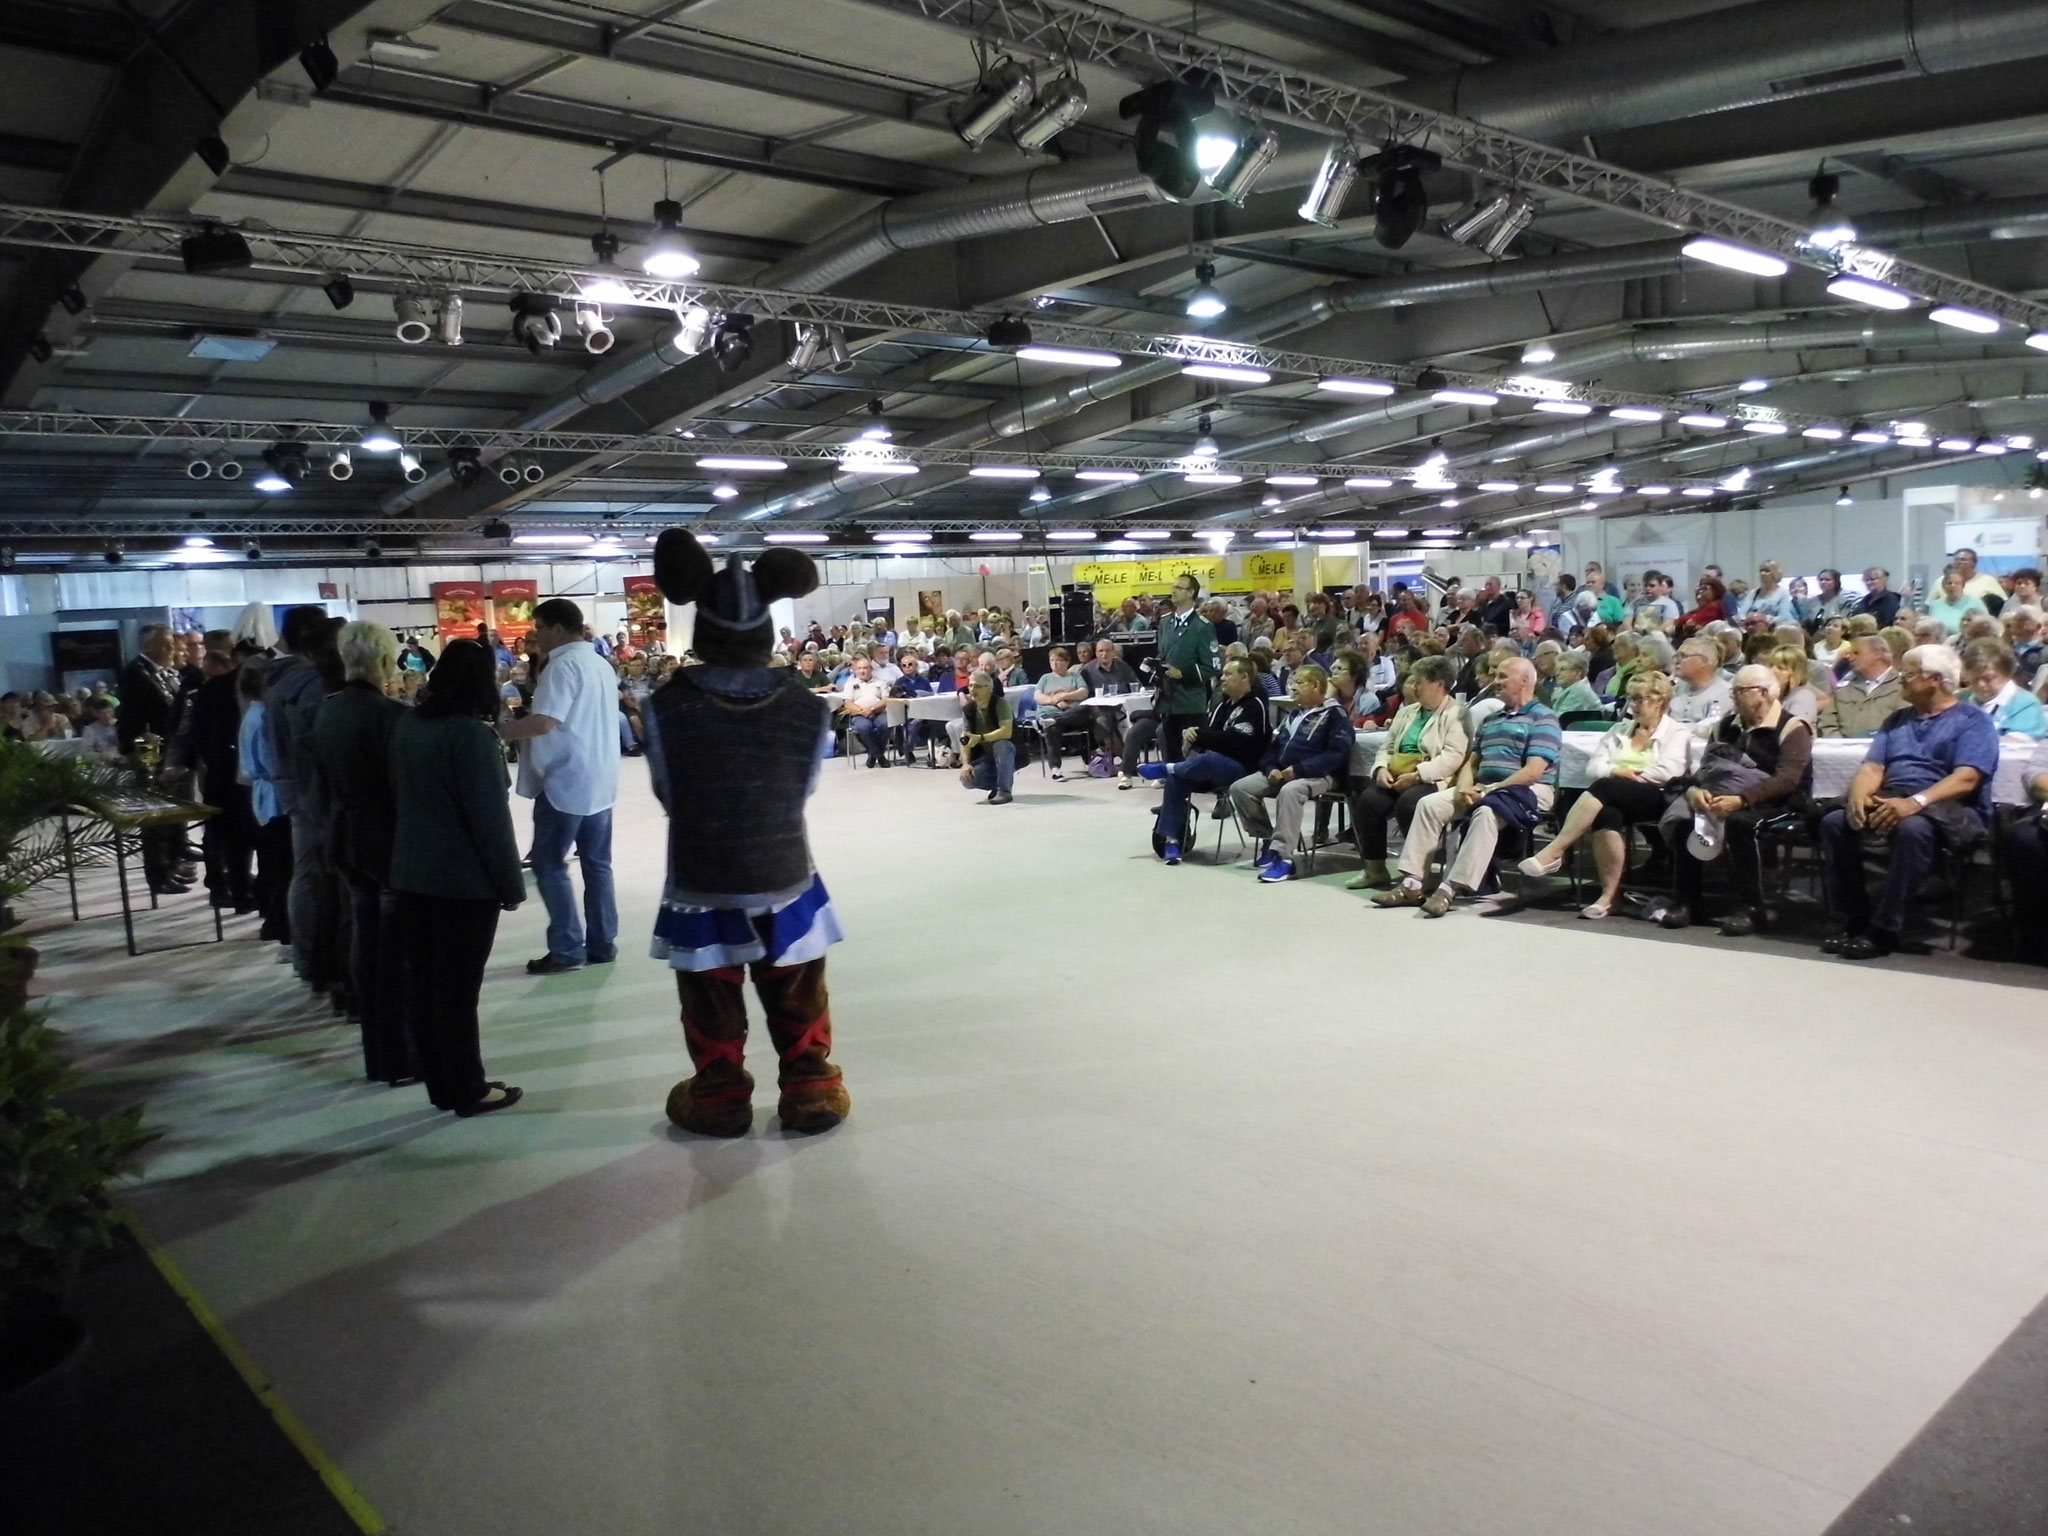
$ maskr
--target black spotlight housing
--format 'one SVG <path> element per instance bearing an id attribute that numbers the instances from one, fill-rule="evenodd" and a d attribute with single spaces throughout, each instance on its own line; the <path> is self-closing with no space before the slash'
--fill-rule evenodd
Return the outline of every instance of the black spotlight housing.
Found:
<path id="1" fill-rule="evenodd" d="M 1119 103 L 1119 118 L 1138 120 L 1135 135 L 1137 166 L 1173 201 L 1187 201 L 1202 184 L 1202 174 L 1194 156 L 1198 120 L 1215 110 L 1215 77 L 1203 70 L 1191 70 L 1182 78 L 1158 82 L 1125 96 Z"/>
<path id="2" fill-rule="evenodd" d="M 711 348 L 720 371 L 735 372 L 750 358 L 753 347 L 752 327 L 754 318 L 745 314 L 721 314 L 715 325 L 711 342 Z"/>
<path id="3" fill-rule="evenodd" d="M 494 517 L 485 523 L 480 530 L 480 536 L 486 540 L 507 541 L 512 537 L 512 529 L 503 519 Z"/>
<path id="4" fill-rule="evenodd" d="M 1422 180 L 1423 172 L 1437 170 L 1442 163 L 1440 154 L 1411 145 L 1394 145 L 1361 162 L 1361 170 L 1375 175 L 1375 240 L 1386 249 L 1397 249 L 1406 244 L 1421 226 L 1427 214 L 1428 196 Z"/>
<path id="5" fill-rule="evenodd" d="M 75 316 L 81 313 L 88 307 L 89 301 L 79 284 L 73 283 L 65 288 L 59 295 L 59 302 L 67 313 Z"/>
<path id="6" fill-rule="evenodd" d="M 260 542 L 253 538 L 247 541 L 245 548 L 245 557 L 251 561 L 257 561 L 263 559 L 263 552 Z"/>
<path id="7" fill-rule="evenodd" d="M 108 565 L 120 565 L 124 559 L 124 548 L 121 542 L 117 540 L 108 542 L 103 551 L 103 558 Z"/>
<path id="8" fill-rule="evenodd" d="M 338 77 L 339 65 L 337 58 L 325 35 L 300 50 L 297 60 L 309 78 L 316 95 L 323 95 Z"/>
<path id="9" fill-rule="evenodd" d="M 590 244 L 599 265 L 608 266 L 614 264 L 621 248 L 621 242 L 617 236 L 608 229 L 601 229 L 590 236 Z"/>
<path id="10" fill-rule="evenodd" d="M 253 253 L 241 233 L 218 224 L 209 224 L 200 231 L 184 238 L 180 243 L 181 256 L 185 270 L 189 275 L 202 275 L 246 269 L 253 264 Z"/>
<path id="11" fill-rule="evenodd" d="M 1448 380 L 1442 371 L 1433 367 L 1422 369 L 1415 379 L 1416 390 L 1436 391 L 1447 387 Z"/>
<path id="12" fill-rule="evenodd" d="M 194 151 L 216 177 L 225 175 L 232 164 L 231 153 L 219 134 L 203 136 L 194 142 Z"/>
<path id="13" fill-rule="evenodd" d="M 986 339 L 989 346 L 1000 349 L 1015 349 L 1030 345 L 1032 341 L 1032 330 L 1024 320 L 1012 315 L 1005 315 L 991 323 L 987 329 Z"/>
<path id="14" fill-rule="evenodd" d="M 449 450 L 449 468 L 452 480 L 457 487 L 466 489 L 480 483 L 484 473 L 479 450 L 475 445 L 457 445 Z"/>
<path id="15" fill-rule="evenodd" d="M 50 362 L 54 356 L 54 348 L 46 334 L 38 333 L 29 340 L 28 350 L 33 360 L 40 364 Z"/>
<path id="16" fill-rule="evenodd" d="M 337 310 L 345 310 L 353 303 L 356 296 L 352 281 L 346 274 L 338 274 L 328 278 L 322 285 L 322 290 L 333 308 Z"/>

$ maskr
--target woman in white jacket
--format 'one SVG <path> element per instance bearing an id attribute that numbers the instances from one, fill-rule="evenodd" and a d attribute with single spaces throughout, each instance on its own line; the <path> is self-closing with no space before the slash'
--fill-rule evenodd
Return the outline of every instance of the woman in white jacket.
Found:
<path id="1" fill-rule="evenodd" d="M 1601 886 L 1599 899 L 1582 910 L 1581 917 L 1597 919 L 1609 917 L 1627 871 L 1627 827 L 1638 822 L 1654 822 L 1663 814 L 1669 796 L 1689 773 L 1690 731 L 1666 713 L 1674 690 L 1670 678 L 1662 671 L 1640 671 L 1630 677 L 1627 687 L 1632 716 L 1605 733 L 1594 750 L 1590 764 L 1591 787 L 1573 805 L 1558 836 L 1541 853 L 1520 863 L 1521 872 L 1535 877 L 1557 874 L 1576 841 L 1590 833 Z"/>

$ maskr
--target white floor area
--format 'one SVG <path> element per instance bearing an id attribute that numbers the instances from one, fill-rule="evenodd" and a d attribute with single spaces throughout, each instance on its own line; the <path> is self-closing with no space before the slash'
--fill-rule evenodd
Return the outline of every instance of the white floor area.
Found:
<path id="1" fill-rule="evenodd" d="M 618 965 L 535 981 L 520 966 L 543 948 L 537 899 L 506 921 L 485 993 L 487 1066 L 528 1093 L 515 1111 L 464 1123 L 357 1078 L 353 1031 L 313 1008 L 243 919 L 226 945 L 127 960 L 114 919 L 46 931 L 42 982 L 104 1076 L 143 1092 L 166 1130 L 134 1205 L 369 1501 L 401 1534 L 789 1536 L 943 1533 L 1817 1536 L 2048 1289 L 2048 1022 L 2038 990 L 1898 965 L 1875 971 L 1771 949 L 1656 943 L 1595 927 L 1378 912 L 1341 887 L 1350 863 L 1313 882 L 1259 889 L 1244 868 L 1161 867 L 1148 854 L 1148 793 L 1021 773 L 1014 807 L 988 808 L 947 774 L 831 762 L 811 814 L 815 849 L 852 937 L 831 958 L 838 1045 L 855 1112 L 834 1134 L 791 1141 L 773 1127 L 772 1054 L 756 1029 L 757 1128 L 732 1144 L 671 1135 L 660 1106 L 686 1065 L 668 973 L 638 955 L 651 924 L 666 828 L 632 762 L 617 837 L 625 943 Z M 197 930 L 161 917 L 144 941 Z"/>

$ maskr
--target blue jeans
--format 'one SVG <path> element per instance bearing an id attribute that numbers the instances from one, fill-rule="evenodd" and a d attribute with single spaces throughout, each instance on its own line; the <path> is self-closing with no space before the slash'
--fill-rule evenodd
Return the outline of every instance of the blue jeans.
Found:
<path id="1" fill-rule="evenodd" d="M 1170 768 L 1164 779 L 1164 795 L 1158 818 L 1158 832 L 1165 841 L 1179 842 L 1183 835 L 1190 795 L 1197 790 L 1225 790 L 1246 772 L 1237 761 L 1219 752 L 1204 751 L 1193 754 Z"/>
<path id="2" fill-rule="evenodd" d="M 867 763 L 872 766 L 885 760 L 890 726 L 886 712 L 866 716 L 850 715 L 848 721 L 851 737 L 865 750 Z"/>
<path id="3" fill-rule="evenodd" d="M 547 952 L 558 960 L 574 964 L 609 960 L 615 955 L 617 916 L 611 865 L 612 811 L 608 809 L 588 816 L 569 815 L 556 809 L 543 793 L 534 802 L 532 864 L 540 894 L 548 914 Z M 584 894 L 580 913 L 566 864 L 573 845 L 583 874 Z"/>
<path id="4" fill-rule="evenodd" d="M 1002 740 L 982 744 L 977 750 L 972 766 L 972 784 L 975 788 L 1008 794 L 1012 792 L 1015 764 L 1015 747 L 1013 741 Z"/>

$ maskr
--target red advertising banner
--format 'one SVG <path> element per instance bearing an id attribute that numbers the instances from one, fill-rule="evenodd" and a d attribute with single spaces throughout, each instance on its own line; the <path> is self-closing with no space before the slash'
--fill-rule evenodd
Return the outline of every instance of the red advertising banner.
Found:
<path id="1" fill-rule="evenodd" d="M 652 576 L 627 576 L 623 582 L 628 632 L 634 644 L 643 648 L 656 641 L 666 646 L 666 607 L 665 600 Z"/>
<path id="2" fill-rule="evenodd" d="M 476 625 L 489 622 L 489 600 L 481 583 L 434 583 L 431 589 L 435 610 L 437 633 L 443 641 L 457 638 L 476 639 Z"/>
<path id="3" fill-rule="evenodd" d="M 518 643 L 533 630 L 533 612 L 538 599 L 537 583 L 532 581 L 510 580 L 494 582 L 490 587 L 493 615 L 493 626 L 503 644 L 517 651 Z"/>

